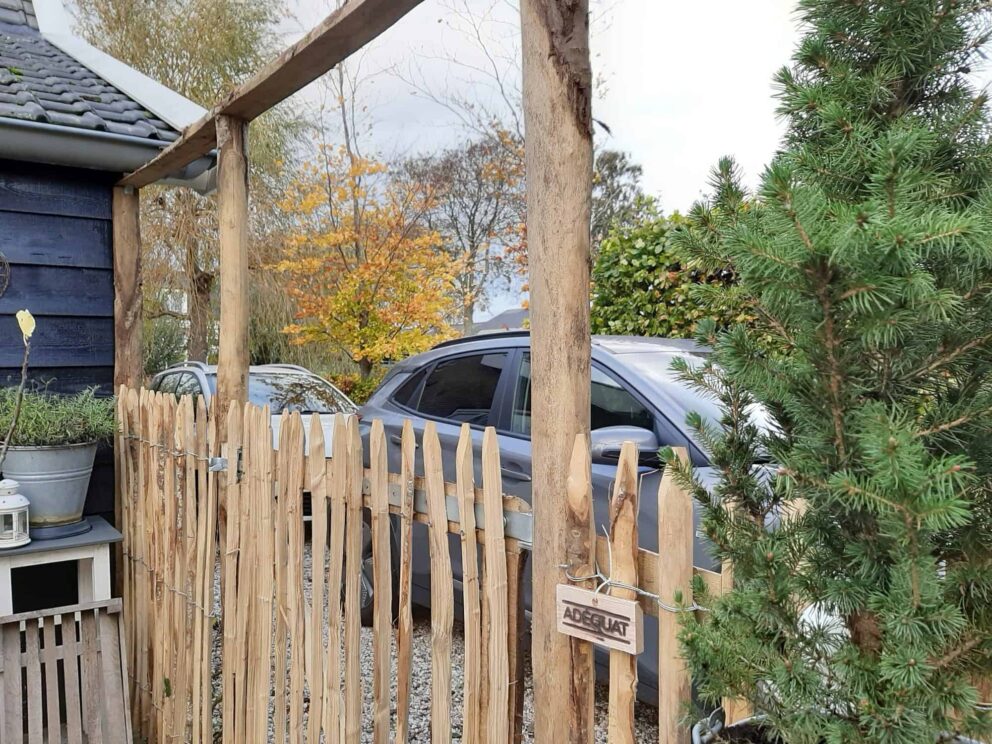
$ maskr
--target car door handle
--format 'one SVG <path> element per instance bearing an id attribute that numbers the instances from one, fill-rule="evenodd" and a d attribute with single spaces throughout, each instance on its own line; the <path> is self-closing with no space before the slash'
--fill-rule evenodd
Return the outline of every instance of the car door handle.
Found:
<path id="1" fill-rule="evenodd" d="M 392 434 L 389 438 L 392 443 L 402 446 L 402 435 Z M 414 446 L 415 449 L 419 448 L 419 443 L 418 445 L 415 441 Z"/>
<path id="2" fill-rule="evenodd" d="M 509 478 L 517 481 L 526 482 L 531 482 L 532 479 L 531 475 L 515 468 L 501 467 L 501 475 L 505 478 Z"/>

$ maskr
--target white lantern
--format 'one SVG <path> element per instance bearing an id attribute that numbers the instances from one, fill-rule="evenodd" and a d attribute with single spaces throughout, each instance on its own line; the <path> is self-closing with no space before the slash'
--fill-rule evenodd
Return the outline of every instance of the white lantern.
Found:
<path id="1" fill-rule="evenodd" d="M 19 485 L 17 481 L 10 479 L 2 479 L 0 483 L 0 549 L 8 549 L 21 546 L 30 542 L 29 529 L 28 524 L 29 502 L 26 497 L 18 493 Z"/>

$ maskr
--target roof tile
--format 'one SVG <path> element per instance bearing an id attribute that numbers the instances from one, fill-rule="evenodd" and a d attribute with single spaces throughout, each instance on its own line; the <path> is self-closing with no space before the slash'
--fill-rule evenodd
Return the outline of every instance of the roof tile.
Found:
<path id="1" fill-rule="evenodd" d="M 177 131 L 74 59 L 47 41 L 37 32 L 32 3 L 28 0 L 0 0 L 0 117 L 42 122 L 66 127 L 109 132 L 170 143 L 180 136 Z"/>

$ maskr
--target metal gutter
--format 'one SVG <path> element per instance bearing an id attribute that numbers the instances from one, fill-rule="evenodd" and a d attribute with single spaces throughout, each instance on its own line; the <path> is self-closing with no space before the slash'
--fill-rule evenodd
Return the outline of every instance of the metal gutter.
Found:
<path id="1" fill-rule="evenodd" d="M 37 162 L 55 165 L 124 173 L 131 172 L 145 164 L 170 143 L 113 133 L 61 126 L 32 121 L 0 117 L 0 158 Z M 201 193 L 208 193 L 216 188 L 215 156 L 201 157 L 162 181 L 165 183 L 190 187 Z"/>

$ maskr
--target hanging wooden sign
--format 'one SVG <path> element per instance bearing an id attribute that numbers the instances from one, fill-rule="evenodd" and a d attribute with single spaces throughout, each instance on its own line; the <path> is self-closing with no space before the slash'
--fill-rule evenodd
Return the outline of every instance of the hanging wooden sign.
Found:
<path id="1" fill-rule="evenodd" d="M 558 584 L 557 589 L 557 628 L 559 632 L 597 644 L 604 647 L 636 655 L 643 651 L 643 617 L 642 610 L 636 600 L 621 599 L 568 584 Z"/>

